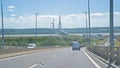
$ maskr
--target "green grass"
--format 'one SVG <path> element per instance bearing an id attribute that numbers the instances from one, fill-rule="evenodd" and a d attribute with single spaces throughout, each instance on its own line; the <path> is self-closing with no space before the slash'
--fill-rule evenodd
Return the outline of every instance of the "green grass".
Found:
<path id="1" fill-rule="evenodd" d="M 102 39 L 94 38 L 91 39 L 92 45 L 95 46 L 102 45 L 107 42 L 107 37 L 106 37 Z"/>
<path id="2" fill-rule="evenodd" d="M 115 44 L 115 46 L 120 46 L 120 41 L 116 41 Z"/>
<path id="3" fill-rule="evenodd" d="M 92 42 L 95 42 L 97 46 L 98 45 L 103 44 L 109 40 L 106 40 L 110 37 L 106 37 L 108 38 L 104 38 L 103 40 L 96 39 L 92 39 Z M 114 42 L 116 43 L 113 45 L 117 46 L 120 46 L 120 35 L 119 37 L 118 35 L 116 40 L 118 40 Z"/>
<path id="4" fill-rule="evenodd" d="M 86 38 L 83 36 L 57 36 L 59 37 L 55 36 L 39 36 L 37 37 L 5 37 L 5 46 L 17 46 L 28 47 L 26 46 L 30 43 L 34 43 L 38 45 L 36 46 L 57 46 L 55 45 L 64 46 L 70 46 L 70 43 L 74 40 L 78 41 L 79 42 L 83 45 L 87 46 L 88 45 L 86 41 Z M 106 38 L 102 40 L 96 39 L 97 38 L 92 38 L 91 43 L 92 41 L 92 44 L 93 46 L 95 42 L 96 44 L 97 45 L 103 44 L 108 40 Z M 118 40 L 119 41 L 115 42 L 115 46 L 120 46 L 120 41 Z M 1 42 L 1 36 L 0 38 L 0 44 Z"/>
<path id="5" fill-rule="evenodd" d="M 81 36 L 57 36 L 59 37 L 51 36 L 45 36 L 43 37 L 39 36 L 37 37 L 5 37 L 5 46 L 21 46 L 25 47 L 30 43 L 36 43 L 38 47 L 39 46 L 54 46 L 58 45 L 61 46 L 70 46 L 71 41 L 76 40 L 80 42 L 80 43 L 84 42 L 84 38 Z M 0 37 L 0 41 L 1 43 L 1 39 Z"/>

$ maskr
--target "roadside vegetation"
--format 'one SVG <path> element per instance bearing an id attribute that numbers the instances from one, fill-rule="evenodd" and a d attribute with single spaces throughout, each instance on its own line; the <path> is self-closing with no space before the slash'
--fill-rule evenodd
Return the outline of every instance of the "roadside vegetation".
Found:
<path id="1" fill-rule="evenodd" d="M 108 41 L 108 37 L 106 37 L 102 39 L 93 38 L 92 41 L 92 45 L 105 45 L 103 44 L 105 43 Z M 116 43 L 113 45 L 117 46 L 120 46 L 120 36 L 116 36 L 116 38 L 114 42 Z M 95 43 L 96 44 L 94 44 L 94 43 Z"/>
<path id="2" fill-rule="evenodd" d="M 41 36 L 35 37 L 29 36 L 31 37 L 5 37 L 5 46 L 13 46 L 17 48 L 18 47 L 27 47 L 29 43 L 30 44 L 34 44 L 33 43 L 37 45 L 37 47 L 46 46 L 70 46 L 70 43 L 75 40 L 79 42 L 84 46 L 90 45 L 87 43 L 90 43 L 85 41 L 89 41 L 83 36 Z M 91 40 L 93 46 L 102 45 L 106 42 L 107 42 L 107 38 L 102 39 L 92 38 L 92 42 Z M 117 39 L 116 40 L 118 41 L 115 42 L 115 46 L 120 46 L 120 37 L 119 35 Z M 1 41 L 1 36 L 0 38 L 0 43 Z"/>
<path id="3" fill-rule="evenodd" d="M 116 37 L 115 47 L 116 46 L 120 46 L 120 35 Z"/>
<path id="4" fill-rule="evenodd" d="M 116 41 L 115 44 L 115 46 L 120 46 L 120 41 Z"/>
<path id="5" fill-rule="evenodd" d="M 31 43 L 34 43 L 38 46 L 36 47 L 45 46 L 70 46 L 71 41 L 76 40 L 80 42 L 81 43 L 85 41 L 84 38 L 85 37 L 79 36 L 39 36 L 37 37 L 5 37 L 5 46 L 9 46 L 22 47 L 27 47 L 27 45 Z M 0 40 L 1 42 L 1 37 Z"/>
<path id="6" fill-rule="evenodd" d="M 92 45 L 103 45 L 106 41 L 107 43 L 107 39 L 106 38 L 102 39 L 99 39 L 96 38 L 92 39 Z"/>

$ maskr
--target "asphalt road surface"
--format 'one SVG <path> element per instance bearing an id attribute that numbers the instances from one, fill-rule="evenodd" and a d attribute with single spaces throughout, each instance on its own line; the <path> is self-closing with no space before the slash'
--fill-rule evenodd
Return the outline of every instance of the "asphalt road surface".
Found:
<path id="1" fill-rule="evenodd" d="M 84 50 L 84 49 L 79 50 L 81 51 L 72 51 L 72 48 L 62 48 L 60 49 L 52 50 L 48 51 L 40 52 L 30 54 L 24 55 L 13 57 L 2 59 L 0 59 L 0 68 L 103 68 L 100 66 L 89 57 Z"/>

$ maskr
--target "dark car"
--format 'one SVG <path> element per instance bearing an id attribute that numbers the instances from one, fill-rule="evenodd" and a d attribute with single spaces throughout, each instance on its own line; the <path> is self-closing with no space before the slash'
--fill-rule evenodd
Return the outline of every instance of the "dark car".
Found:
<path id="1" fill-rule="evenodd" d="M 71 43 L 72 49 L 73 50 L 80 50 L 80 43 L 76 41 L 74 41 Z"/>

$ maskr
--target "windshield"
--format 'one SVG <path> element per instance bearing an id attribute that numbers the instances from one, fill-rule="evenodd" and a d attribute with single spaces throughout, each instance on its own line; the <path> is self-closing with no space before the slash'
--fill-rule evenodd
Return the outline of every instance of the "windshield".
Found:
<path id="1" fill-rule="evenodd" d="M 0 0 L 0 68 L 108 68 L 112 67 L 115 68 L 120 67 L 120 13 L 120 0 Z"/>

